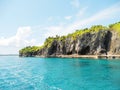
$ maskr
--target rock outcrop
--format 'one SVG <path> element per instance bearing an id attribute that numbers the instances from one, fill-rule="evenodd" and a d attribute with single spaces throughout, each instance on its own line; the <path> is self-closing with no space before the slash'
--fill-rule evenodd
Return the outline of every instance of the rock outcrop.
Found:
<path id="1" fill-rule="evenodd" d="M 105 54 L 105 55 L 110 51 L 110 47 L 112 34 L 110 31 L 106 30 L 107 31 L 101 31 L 97 33 L 87 33 L 82 36 L 78 37 L 74 40 L 71 38 L 66 38 L 65 42 L 59 41 L 54 40 L 49 48 L 47 48 L 44 50 L 40 50 L 38 53 L 38 55 L 44 55 L 48 56 L 53 55 L 53 56 L 60 55 L 69 55 L 73 54 L 84 55 L 94 55 L 98 54 L 96 55 Z"/>
<path id="2" fill-rule="evenodd" d="M 35 51 L 35 52 L 30 53 L 26 53 L 26 54 L 22 52 L 19 53 L 20 56 L 43 56 L 48 57 L 60 55 L 70 55 L 74 54 L 81 55 L 109 55 L 107 54 L 116 55 L 120 55 L 120 37 L 118 33 L 119 32 L 117 32 L 113 30 L 105 29 L 107 30 L 100 30 L 96 32 L 87 32 L 81 35 L 79 35 L 74 38 L 70 36 L 71 37 L 66 37 L 65 39 L 61 40 L 55 40 L 57 39 L 52 40 L 51 45 L 50 43 L 49 47 L 44 47 Z"/>

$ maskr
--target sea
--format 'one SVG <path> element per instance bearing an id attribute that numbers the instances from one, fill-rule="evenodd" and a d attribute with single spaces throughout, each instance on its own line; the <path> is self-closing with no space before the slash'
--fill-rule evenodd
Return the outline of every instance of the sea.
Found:
<path id="1" fill-rule="evenodd" d="M 120 90 L 120 60 L 118 59 L 98 59 L 80 58 L 47 58 L 29 57 L 9 56 L 0 56 L 0 90 Z"/>

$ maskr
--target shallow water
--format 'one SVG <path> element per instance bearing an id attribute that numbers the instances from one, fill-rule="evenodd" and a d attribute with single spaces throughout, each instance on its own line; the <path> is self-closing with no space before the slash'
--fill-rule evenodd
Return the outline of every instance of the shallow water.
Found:
<path id="1" fill-rule="evenodd" d="M 20 58 L 17 56 L 0 56 L 0 90 L 120 90 L 120 60 L 109 60 L 101 59 L 95 60 L 89 59 L 61 58 Z"/>

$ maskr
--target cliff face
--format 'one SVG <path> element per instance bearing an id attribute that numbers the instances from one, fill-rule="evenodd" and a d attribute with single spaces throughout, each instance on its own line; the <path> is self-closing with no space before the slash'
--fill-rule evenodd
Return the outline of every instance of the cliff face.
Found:
<path id="1" fill-rule="evenodd" d="M 84 31 L 86 32 L 81 35 L 76 35 L 76 36 L 74 39 L 73 36 L 69 36 L 63 39 L 55 39 L 49 40 L 50 44 L 48 46 L 48 43 L 46 44 L 45 45 L 43 48 L 37 49 L 33 51 L 29 51 L 25 52 L 25 50 L 20 51 L 19 54 L 21 56 L 44 56 L 49 57 L 49 56 L 66 55 L 70 55 L 74 54 L 81 55 L 120 55 L 120 36 L 118 32 L 114 30 L 112 30 L 108 28 L 108 29 L 99 30 L 96 32 L 97 31 L 92 31 L 91 33 L 90 29 L 88 33 L 88 30 L 86 30 Z M 120 26 L 120 22 L 118 25 Z M 120 29 L 116 29 L 119 31 Z M 112 24 L 111 27 L 113 27 Z"/>
<path id="2" fill-rule="evenodd" d="M 112 36 L 110 45 L 110 49 L 109 54 L 118 55 L 120 55 L 120 37 L 117 32 L 113 32 L 112 30 Z"/>
<path id="3" fill-rule="evenodd" d="M 110 31 L 106 30 L 107 31 L 100 31 L 97 33 L 87 33 L 82 36 L 78 37 L 74 40 L 71 38 L 65 38 L 67 39 L 63 42 L 64 41 L 58 41 L 54 40 L 49 48 L 47 48 L 43 50 L 43 49 L 37 52 L 39 53 L 36 54 L 40 55 L 44 55 L 48 56 L 51 55 L 55 56 L 56 55 L 69 55 L 73 54 L 84 55 L 94 55 L 98 54 L 98 55 L 102 54 L 106 54 L 110 51 L 110 47 L 112 34 Z"/>

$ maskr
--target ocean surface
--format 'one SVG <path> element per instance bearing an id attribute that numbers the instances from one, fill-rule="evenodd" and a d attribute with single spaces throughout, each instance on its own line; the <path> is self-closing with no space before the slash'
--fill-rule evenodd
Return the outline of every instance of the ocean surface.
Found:
<path id="1" fill-rule="evenodd" d="M 98 60 L 92 59 L 88 59 L 68 58 L 20 58 L 17 56 L 0 56 L 0 90 L 120 90 L 120 60 L 114 60 L 96 59 Z"/>

